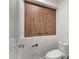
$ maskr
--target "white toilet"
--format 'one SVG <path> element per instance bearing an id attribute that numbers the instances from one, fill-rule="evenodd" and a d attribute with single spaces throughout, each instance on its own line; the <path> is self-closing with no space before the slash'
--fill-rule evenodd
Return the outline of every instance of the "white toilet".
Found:
<path id="1" fill-rule="evenodd" d="M 59 42 L 59 49 L 54 50 L 50 51 L 46 54 L 45 59 L 67 59 L 69 54 L 69 44 L 68 43 L 64 43 L 60 41 Z"/>

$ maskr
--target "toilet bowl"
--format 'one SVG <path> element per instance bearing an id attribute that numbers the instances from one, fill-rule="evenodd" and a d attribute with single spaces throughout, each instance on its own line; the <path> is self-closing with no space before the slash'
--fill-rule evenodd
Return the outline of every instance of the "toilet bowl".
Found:
<path id="1" fill-rule="evenodd" d="M 58 49 L 50 51 L 46 54 L 46 59 L 60 59 L 65 55 Z"/>
<path id="2" fill-rule="evenodd" d="M 55 50 L 49 51 L 46 55 L 46 59 L 60 59 L 63 55 L 63 53 L 57 49 Z"/>
<path id="3" fill-rule="evenodd" d="M 69 44 L 68 43 L 64 43 L 60 41 L 59 42 L 59 49 L 52 50 L 47 53 L 45 57 L 47 58 L 45 59 L 67 59 L 69 53 L 68 52 Z"/>

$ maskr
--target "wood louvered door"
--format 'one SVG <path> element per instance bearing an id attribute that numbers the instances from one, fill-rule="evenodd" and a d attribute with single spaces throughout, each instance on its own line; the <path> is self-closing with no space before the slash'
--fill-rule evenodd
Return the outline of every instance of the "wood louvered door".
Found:
<path id="1" fill-rule="evenodd" d="M 35 36 L 39 36 L 50 35 L 56 35 L 56 11 L 57 10 L 53 9 L 39 5 L 29 3 L 25 3 L 25 37 Z"/>

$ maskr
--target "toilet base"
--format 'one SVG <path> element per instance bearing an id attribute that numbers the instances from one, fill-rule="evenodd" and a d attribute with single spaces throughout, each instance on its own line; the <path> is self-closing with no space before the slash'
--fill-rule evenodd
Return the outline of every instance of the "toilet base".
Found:
<path id="1" fill-rule="evenodd" d="M 69 56 L 64 56 L 60 58 L 58 59 L 69 59 Z M 45 57 L 41 57 L 43 58 L 39 58 L 42 59 L 48 59 Z"/>
<path id="2" fill-rule="evenodd" d="M 46 57 L 41 57 L 43 58 L 39 58 L 42 59 L 46 59 Z"/>

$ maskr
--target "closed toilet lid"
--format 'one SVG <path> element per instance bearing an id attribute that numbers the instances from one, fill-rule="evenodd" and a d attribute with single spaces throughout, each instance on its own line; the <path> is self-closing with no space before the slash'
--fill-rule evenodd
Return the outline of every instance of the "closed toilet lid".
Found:
<path id="1" fill-rule="evenodd" d="M 61 57 L 63 53 L 57 49 L 55 50 L 49 51 L 46 55 L 47 58 L 57 58 Z"/>

